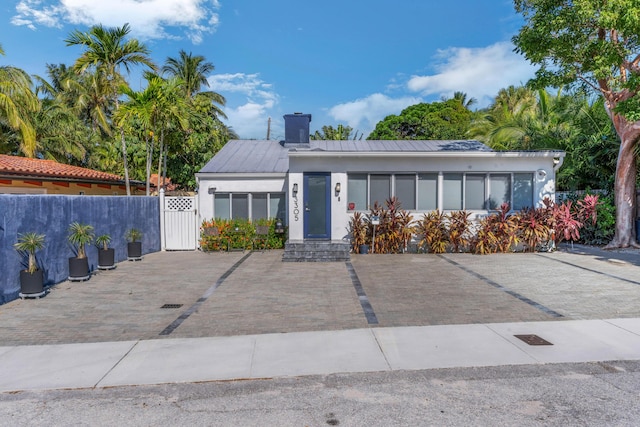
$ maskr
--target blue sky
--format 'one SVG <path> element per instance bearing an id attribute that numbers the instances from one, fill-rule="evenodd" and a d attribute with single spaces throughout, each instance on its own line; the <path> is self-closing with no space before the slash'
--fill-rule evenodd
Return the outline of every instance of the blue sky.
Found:
<path id="1" fill-rule="evenodd" d="M 223 109 L 229 118 L 226 122 L 243 138 L 265 139 L 268 118 L 272 117 L 272 139 L 284 138 L 282 115 L 295 112 L 312 113 L 312 132 L 326 125 L 346 124 L 366 135 L 385 117 L 415 103 L 436 101 L 462 90 L 478 100 L 477 108 L 487 106 L 500 88 L 525 83 L 536 70 L 514 51 L 510 40 L 523 23 L 514 11 L 512 2 L 505 0 L 459 0 L 455 1 L 409 0 L 326 0 L 320 1 L 264 0 L 4 0 L 0 6 L 0 41 L 7 55 L 0 57 L 0 64 L 19 67 L 30 73 L 44 76 L 46 64 L 73 63 L 81 52 L 80 47 L 66 47 L 64 40 L 74 29 L 85 31 L 92 25 L 119 26 L 129 22 L 134 36 L 151 48 L 153 60 L 160 65 L 169 57 L 177 57 L 180 49 L 205 57 L 217 67 L 209 79 L 211 88 L 227 98 L 227 104 Z M 129 79 L 136 90 L 142 85 L 138 70 Z"/>

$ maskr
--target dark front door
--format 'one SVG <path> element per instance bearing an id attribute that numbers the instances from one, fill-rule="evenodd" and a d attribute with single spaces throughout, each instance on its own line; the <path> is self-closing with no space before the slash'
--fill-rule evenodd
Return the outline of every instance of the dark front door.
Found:
<path id="1" fill-rule="evenodd" d="M 304 175 L 304 239 L 330 239 L 331 234 L 330 213 L 331 209 L 330 202 L 330 188 L 331 178 L 329 173 L 309 173 Z"/>

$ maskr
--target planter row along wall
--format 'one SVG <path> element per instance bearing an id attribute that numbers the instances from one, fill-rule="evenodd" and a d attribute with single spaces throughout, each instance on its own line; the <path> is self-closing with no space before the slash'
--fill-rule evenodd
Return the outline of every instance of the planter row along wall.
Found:
<path id="1" fill-rule="evenodd" d="M 119 196 L 2 195 L 0 197 L 0 305 L 16 299 L 20 291 L 20 270 L 24 269 L 25 259 L 12 247 L 17 241 L 19 234 L 34 232 L 45 235 L 45 247 L 36 253 L 38 267 L 44 269 L 45 286 L 51 286 L 66 280 L 69 275 L 69 257 L 75 256 L 74 250 L 68 241 L 68 227 L 73 222 L 93 225 L 96 235 L 109 234 L 112 240 L 109 246 L 114 248 L 116 262 L 127 260 L 127 243 L 125 236 L 128 229 L 135 228 L 142 232 L 142 242 L 143 254 L 160 251 L 160 218 L 159 199 L 155 197 L 137 196 L 133 197 Z M 98 249 L 93 245 L 88 245 L 86 249 L 91 271 L 95 271 L 98 264 Z"/>

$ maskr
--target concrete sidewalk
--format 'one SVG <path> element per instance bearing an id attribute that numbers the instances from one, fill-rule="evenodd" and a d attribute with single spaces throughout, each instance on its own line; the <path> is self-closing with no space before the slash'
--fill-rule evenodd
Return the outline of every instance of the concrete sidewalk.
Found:
<path id="1" fill-rule="evenodd" d="M 0 392 L 31 390 L 97 388 L 118 386 L 285 377 L 342 373 L 369 372 L 447 368 L 625 360 L 640 360 L 640 318 L 584 320 L 381 328 L 218 337 L 25 346 L 0 347 Z M 527 344 L 514 336 L 534 334 L 553 344 L 536 346 Z"/>
<path id="2" fill-rule="evenodd" d="M 479 256 L 467 254 L 419 255 L 415 254 L 354 256 L 350 263 L 282 263 L 281 252 L 216 254 L 196 252 L 153 253 L 138 263 L 120 263 L 116 270 L 96 273 L 88 282 L 62 282 L 41 300 L 18 300 L 0 307 L 0 392 L 87 388 L 351 373 L 557 363 L 640 360 L 640 252 L 636 250 L 607 251 L 578 245 L 550 254 L 518 254 Z M 514 335 L 536 335 L 553 345 L 531 346 Z M 181 307 L 178 311 L 161 307 L 167 303 Z"/>

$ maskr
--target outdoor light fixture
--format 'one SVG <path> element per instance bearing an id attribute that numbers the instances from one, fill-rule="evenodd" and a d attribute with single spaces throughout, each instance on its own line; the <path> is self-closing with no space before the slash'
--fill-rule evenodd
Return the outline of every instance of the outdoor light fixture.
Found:
<path id="1" fill-rule="evenodd" d="M 537 172 L 537 176 L 539 180 L 544 180 L 546 178 L 547 172 L 543 169 L 538 169 Z"/>
<path id="2" fill-rule="evenodd" d="M 208 194 L 214 194 L 216 191 L 216 187 L 209 187 L 208 190 Z"/>
<path id="3" fill-rule="evenodd" d="M 298 184 L 296 183 L 294 183 L 292 189 L 293 194 L 294 196 L 297 195 L 298 189 Z"/>
<path id="4" fill-rule="evenodd" d="M 338 181 L 338 183 L 336 183 L 335 187 L 335 191 L 336 195 L 340 195 L 339 194 L 341 190 L 341 185 Z"/>

